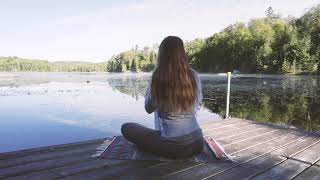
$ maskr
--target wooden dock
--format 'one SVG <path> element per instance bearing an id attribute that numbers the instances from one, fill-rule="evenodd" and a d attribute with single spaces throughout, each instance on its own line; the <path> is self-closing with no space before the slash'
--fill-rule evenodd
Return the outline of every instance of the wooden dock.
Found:
<path id="1" fill-rule="evenodd" d="M 0 179 L 30 179 L 34 180 L 53 179 L 193 179 L 306 179 L 320 179 L 320 134 L 307 132 L 293 128 L 279 126 L 232 118 L 221 121 L 201 124 L 205 136 L 210 136 L 216 139 L 230 155 L 234 156 L 235 163 L 198 163 L 186 162 L 182 163 L 172 162 L 136 161 L 92 158 L 91 155 L 95 154 L 97 145 L 98 147 L 105 139 L 100 139 L 82 142 L 4 153 L 0 154 Z"/>

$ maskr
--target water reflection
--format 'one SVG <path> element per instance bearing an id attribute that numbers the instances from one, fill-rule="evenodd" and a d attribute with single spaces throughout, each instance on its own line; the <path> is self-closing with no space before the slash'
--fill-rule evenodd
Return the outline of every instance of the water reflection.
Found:
<path id="1" fill-rule="evenodd" d="M 146 113 L 143 106 L 144 94 L 150 80 L 150 74 L 120 74 L 52 73 L 16 73 L 4 75 L 0 73 L 0 152 L 57 144 L 100 138 L 120 134 L 121 123 L 132 121 L 141 123 L 149 127 L 154 127 L 153 116 Z M 232 77 L 230 114 L 234 117 L 289 125 L 314 131 L 320 130 L 320 78 L 316 76 L 287 76 L 237 75 Z M 204 97 L 203 106 L 198 114 L 200 121 L 216 120 L 222 118 L 216 114 L 225 115 L 226 89 L 226 77 L 218 75 L 208 75 L 204 74 L 200 76 L 202 84 Z"/>
<path id="2" fill-rule="evenodd" d="M 127 94 L 131 96 L 137 100 L 143 99 L 144 102 L 144 96 L 148 86 L 150 82 L 151 74 L 147 73 L 145 74 L 129 74 L 125 75 L 121 78 L 112 78 L 108 79 L 108 83 L 112 88 L 117 90 L 121 92 L 122 93 Z M 213 111 L 209 109 L 208 109 L 204 104 L 197 113 L 197 118 L 200 123 L 207 121 L 219 120 L 222 119 L 222 116 Z"/>
<path id="3" fill-rule="evenodd" d="M 231 116 L 246 119 L 254 120 L 262 122 L 270 122 L 285 125 L 295 126 L 301 128 L 312 131 L 316 131 L 320 130 L 320 76 L 292 76 L 270 75 L 234 75 L 232 79 L 231 92 L 231 103 L 230 108 Z M 200 77 L 202 84 L 204 100 L 202 109 L 213 113 L 217 113 L 222 116 L 225 114 L 226 90 L 227 81 L 225 76 L 219 75 L 202 74 Z M 132 75 L 128 78 L 124 78 L 120 80 L 108 80 L 110 86 L 119 90 L 120 92 L 128 94 L 138 99 L 145 91 L 150 77 L 142 77 L 138 78 Z"/>
<path id="4" fill-rule="evenodd" d="M 144 102 L 143 93 L 146 88 L 150 74 L 129 75 L 117 74 L 79 74 L 49 73 L 17 73 L 9 78 L 2 78 L 0 88 L 0 152 L 58 144 L 112 136 L 120 134 L 120 126 L 125 122 L 137 122 L 145 125 L 149 127 L 154 127 L 153 116 L 146 113 L 144 109 Z M 206 120 L 221 119 L 218 115 L 213 114 L 202 108 L 201 115 L 201 119 Z"/>
<path id="5" fill-rule="evenodd" d="M 320 101 L 319 97 L 320 91 L 319 86 L 320 78 L 316 76 L 238 76 L 232 79 L 231 94 L 231 100 L 230 111 L 232 116 L 246 119 L 250 119 L 263 122 L 269 122 L 290 125 L 309 130 L 316 131 L 320 130 Z M 220 80 L 204 78 L 203 81 L 204 95 L 206 99 L 205 102 L 205 106 L 213 111 L 221 114 L 225 113 L 226 80 Z"/>

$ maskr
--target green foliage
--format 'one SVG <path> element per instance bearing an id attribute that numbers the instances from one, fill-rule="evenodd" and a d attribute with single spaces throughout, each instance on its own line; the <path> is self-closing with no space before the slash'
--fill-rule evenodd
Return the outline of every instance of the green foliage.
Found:
<path id="1" fill-rule="evenodd" d="M 296 25 L 300 34 L 301 38 L 303 38 L 305 42 L 307 42 L 308 48 L 309 46 L 308 52 L 310 56 L 310 60 L 311 62 L 316 64 L 319 74 L 320 72 L 320 5 L 318 5 L 305 14 L 299 19 L 296 21 Z"/>
<path id="2" fill-rule="evenodd" d="M 185 47 L 188 58 L 192 67 L 196 69 L 197 69 L 201 68 L 199 66 L 200 63 L 198 58 L 197 57 L 202 50 L 204 46 L 205 42 L 203 39 L 195 39 L 195 40 L 188 42 L 185 43 Z"/>
<path id="3" fill-rule="evenodd" d="M 271 7 L 268 9 L 266 18 L 251 20 L 248 24 L 241 23 L 237 23 L 226 28 L 222 31 L 198 43 L 189 44 L 186 48 L 190 61 L 194 68 L 201 72 L 212 72 L 216 73 L 236 70 L 242 73 L 289 73 L 293 74 L 306 73 L 311 73 L 320 72 L 320 5 L 313 8 L 303 16 L 297 19 L 282 18 L 274 12 Z"/>
<path id="4" fill-rule="evenodd" d="M 42 60 L 23 59 L 16 57 L 0 57 L 0 71 L 6 71 L 10 72 L 15 71 L 26 71 L 47 72 L 101 72 L 106 71 L 106 63 L 98 63 L 76 62 L 50 62 Z"/>
<path id="5" fill-rule="evenodd" d="M 136 47 L 130 51 L 126 51 L 119 54 L 110 58 L 107 63 L 107 71 L 112 72 L 129 72 L 127 71 L 134 72 L 142 72 L 140 71 L 146 72 L 151 71 L 154 67 L 156 59 L 156 55 L 155 51 L 148 47 L 146 47 L 142 50 L 140 50 Z"/>

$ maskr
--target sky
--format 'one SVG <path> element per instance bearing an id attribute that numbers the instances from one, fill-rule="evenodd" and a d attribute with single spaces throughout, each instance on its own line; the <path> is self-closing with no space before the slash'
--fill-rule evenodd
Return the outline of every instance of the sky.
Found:
<path id="1" fill-rule="evenodd" d="M 180 37 L 185 41 L 190 41 L 196 38 L 205 38 L 224 29 L 228 25 L 238 22 L 248 22 L 250 19 L 264 17 L 269 6 L 284 17 L 291 16 L 298 17 L 315 5 L 320 4 L 320 0 L 196 0 L 120 0 L 27 0 L 0 0 L 0 56 L 15 56 L 26 58 L 44 59 L 51 61 L 77 61 L 100 62 L 108 60 L 111 56 L 130 49 L 136 45 L 142 47 L 160 43 L 162 39 L 169 35 L 175 35 Z"/>

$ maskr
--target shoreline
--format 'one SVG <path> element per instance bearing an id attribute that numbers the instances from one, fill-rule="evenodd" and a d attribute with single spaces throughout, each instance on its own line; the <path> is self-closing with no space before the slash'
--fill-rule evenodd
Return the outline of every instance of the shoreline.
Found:
<path id="1" fill-rule="evenodd" d="M 56 71 L 58 72 L 50 71 L 46 72 L 34 71 L 20 71 L 12 72 L 4 71 L 0 71 L 0 79 L 5 78 L 12 78 L 17 77 L 18 74 L 111 74 L 109 75 L 115 74 L 119 75 L 121 74 L 125 75 L 132 74 L 138 74 L 136 75 L 145 74 L 150 74 L 153 72 L 105 72 L 101 71 L 89 72 L 82 72 L 78 71 L 70 72 Z M 262 76 L 278 76 L 297 77 L 313 77 L 311 76 L 319 77 L 320 75 L 320 74 L 315 73 L 307 74 L 279 74 L 259 73 L 232 73 L 233 77 L 239 76 L 243 77 Z M 203 75 L 210 75 L 225 76 L 228 74 L 226 73 L 214 73 L 202 72 L 198 72 L 198 74 Z"/>

